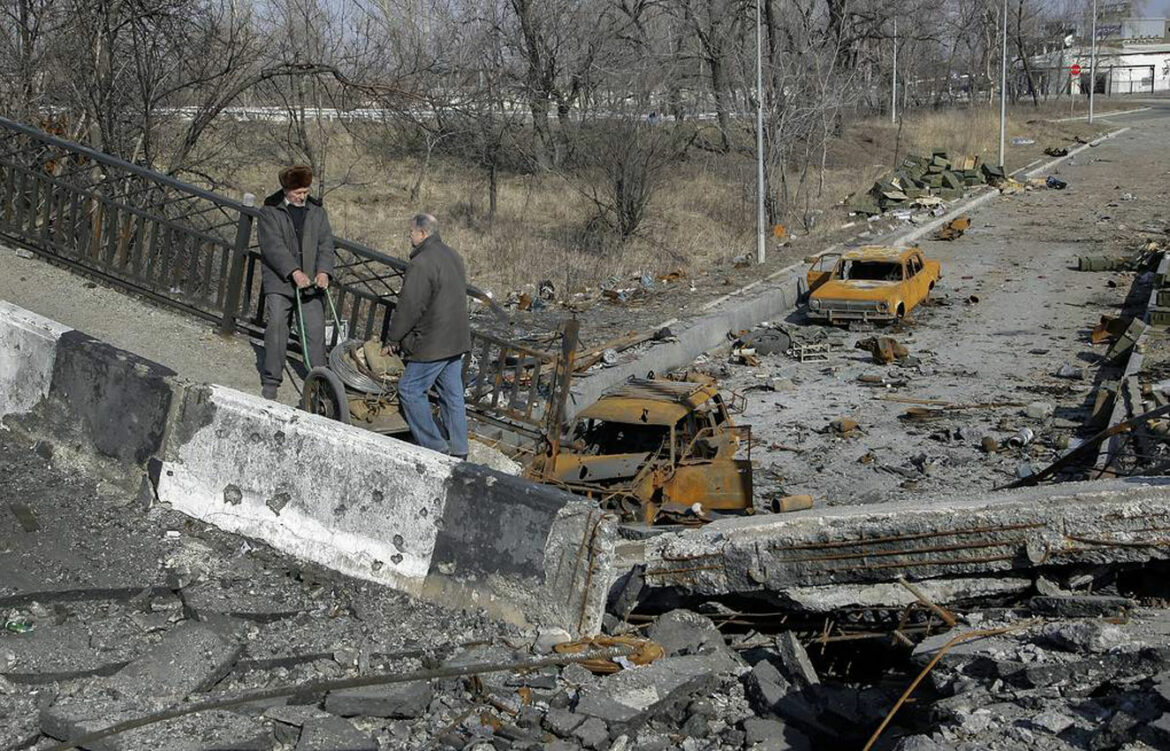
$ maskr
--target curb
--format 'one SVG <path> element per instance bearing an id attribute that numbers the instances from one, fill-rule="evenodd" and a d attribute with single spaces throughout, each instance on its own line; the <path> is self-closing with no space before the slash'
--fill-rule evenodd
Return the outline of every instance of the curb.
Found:
<path id="1" fill-rule="evenodd" d="M 166 368 L 0 300 L 0 420 L 4 426 L 50 440 L 70 454 L 93 460 L 124 486 L 129 479 L 147 504 L 156 499 L 187 515 L 353 577 L 386 586 L 454 608 L 484 609 L 490 616 L 516 624 L 557 626 L 576 634 L 598 633 L 613 575 L 615 524 L 594 502 L 560 491 L 225 387 L 188 383 Z"/>
<path id="2" fill-rule="evenodd" d="M 1094 116 L 1099 119 L 1105 119 L 1111 117 L 1133 114 L 1153 110 L 1151 106 L 1119 111 L 1112 111 L 1104 113 L 1094 113 Z M 1076 116 L 1052 120 L 1049 122 L 1069 122 L 1088 119 L 1088 114 L 1080 116 Z"/>

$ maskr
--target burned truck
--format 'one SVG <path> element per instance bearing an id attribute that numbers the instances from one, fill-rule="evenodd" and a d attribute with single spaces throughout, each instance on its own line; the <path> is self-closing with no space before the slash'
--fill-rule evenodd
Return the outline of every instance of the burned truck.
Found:
<path id="1" fill-rule="evenodd" d="M 624 518 L 641 520 L 648 524 L 667 522 L 695 524 L 709 520 L 714 515 L 746 512 L 752 510 L 751 426 L 735 425 L 730 407 L 712 379 L 676 381 L 652 379 L 633 379 L 611 391 L 578 414 L 561 440 L 551 441 L 547 451 L 535 457 L 526 469 L 526 476 L 535 481 L 558 485 L 572 492 L 595 498 L 605 507 L 620 512 Z"/>

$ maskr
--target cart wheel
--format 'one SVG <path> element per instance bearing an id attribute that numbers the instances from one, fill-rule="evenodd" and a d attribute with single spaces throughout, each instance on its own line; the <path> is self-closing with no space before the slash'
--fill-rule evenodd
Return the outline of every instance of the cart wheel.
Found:
<path id="1" fill-rule="evenodd" d="M 336 420 L 344 424 L 350 424 L 350 410 L 344 386 L 336 374 L 326 367 L 319 366 L 313 368 L 305 379 L 302 390 L 301 408 L 308 412 Z"/>

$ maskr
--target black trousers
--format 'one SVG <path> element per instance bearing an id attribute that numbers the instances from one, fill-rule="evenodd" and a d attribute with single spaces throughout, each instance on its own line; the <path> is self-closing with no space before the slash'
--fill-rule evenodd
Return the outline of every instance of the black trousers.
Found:
<path id="1" fill-rule="evenodd" d="M 267 322 L 265 331 L 264 358 L 261 380 L 262 385 L 279 385 L 282 381 L 290 330 L 299 333 L 294 298 L 278 293 L 265 294 L 265 314 Z M 327 365 L 325 351 L 325 319 L 323 294 L 302 295 L 302 304 L 309 359 L 313 367 Z"/>

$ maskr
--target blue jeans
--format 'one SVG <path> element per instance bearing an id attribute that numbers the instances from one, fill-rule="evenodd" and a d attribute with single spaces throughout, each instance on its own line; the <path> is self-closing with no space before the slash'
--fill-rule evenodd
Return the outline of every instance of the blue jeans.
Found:
<path id="1" fill-rule="evenodd" d="M 407 362 L 398 385 L 399 398 L 406 421 L 416 442 L 423 447 L 455 456 L 465 457 L 468 452 L 468 431 L 462 374 L 462 355 L 449 359 L 430 362 Z M 440 416 L 445 430 L 446 438 L 434 420 L 427 394 L 433 384 L 436 388 L 439 398 Z"/>

